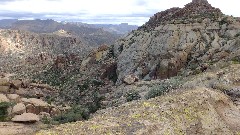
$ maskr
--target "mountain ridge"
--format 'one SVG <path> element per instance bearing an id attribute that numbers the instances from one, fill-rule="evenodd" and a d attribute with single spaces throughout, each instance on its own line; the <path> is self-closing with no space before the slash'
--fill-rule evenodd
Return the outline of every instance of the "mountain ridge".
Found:
<path id="1" fill-rule="evenodd" d="M 182 23 L 178 21 L 181 20 L 188 21 L 185 23 L 191 22 L 195 22 L 197 21 L 193 19 L 195 19 L 203 17 L 208 17 L 214 20 L 218 19 L 221 15 L 223 15 L 220 9 L 212 7 L 211 4 L 209 4 L 207 0 L 193 0 L 192 2 L 187 4 L 182 8 L 174 7 L 176 8 L 171 8 L 161 12 L 156 13 L 153 17 L 151 17 L 149 21 L 144 25 L 139 28 L 143 28 L 145 27 L 149 28 L 153 28 L 159 26 L 160 24 L 167 23 L 173 23 L 171 24 Z"/>

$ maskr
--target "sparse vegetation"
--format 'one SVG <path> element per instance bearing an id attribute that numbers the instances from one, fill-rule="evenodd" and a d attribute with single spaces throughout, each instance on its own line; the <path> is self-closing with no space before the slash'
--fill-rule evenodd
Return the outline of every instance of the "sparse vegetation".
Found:
<path id="1" fill-rule="evenodd" d="M 235 57 L 231 60 L 233 64 L 240 64 L 240 58 L 239 57 Z"/>
<path id="2" fill-rule="evenodd" d="M 129 102 L 135 100 L 137 100 L 141 98 L 141 97 L 137 91 L 131 90 L 128 92 L 127 92 L 125 96 L 128 103 Z"/>
<path id="3" fill-rule="evenodd" d="M 8 117 L 8 111 L 7 110 L 12 104 L 8 102 L 1 102 L 0 105 L 0 122 L 5 121 L 7 121 Z"/>
<path id="4" fill-rule="evenodd" d="M 220 25 L 227 24 L 228 24 L 228 20 L 227 19 L 229 18 L 225 17 L 219 22 Z"/>
<path id="5" fill-rule="evenodd" d="M 155 86 L 152 88 L 150 90 L 145 96 L 146 99 L 148 99 L 163 95 L 163 94 L 167 93 L 171 90 L 179 88 L 181 85 L 183 83 L 181 78 L 179 77 L 174 77 L 172 78 L 171 78 L 167 80 L 166 80 L 162 83 L 156 86 Z"/>
<path id="6" fill-rule="evenodd" d="M 236 34 L 235 37 L 239 37 L 240 36 L 240 32 Z"/>
<path id="7" fill-rule="evenodd" d="M 121 53 L 122 52 L 124 48 L 124 44 L 121 44 L 118 49 L 119 52 Z"/>
<path id="8" fill-rule="evenodd" d="M 75 122 L 77 121 L 84 120 L 88 119 L 90 114 L 88 109 L 85 108 L 81 106 L 74 106 L 74 107 L 65 113 L 62 114 L 53 118 L 53 120 L 59 123 L 59 124 L 71 122 Z"/>

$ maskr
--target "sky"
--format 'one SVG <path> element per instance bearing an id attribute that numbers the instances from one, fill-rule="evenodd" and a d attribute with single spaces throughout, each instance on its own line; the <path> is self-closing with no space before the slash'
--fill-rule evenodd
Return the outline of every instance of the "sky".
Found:
<path id="1" fill-rule="evenodd" d="M 107 24 L 111 24 L 128 23 L 134 25 L 141 25 L 148 21 L 151 16 L 158 12 L 168 9 L 172 7 L 182 7 L 193 0 L 0 0 L 0 19 L 23 19 L 27 20 L 36 19 L 52 19 L 58 21 L 77 21 L 89 23 Z M 224 14 L 231 15 L 236 17 L 240 17 L 240 13 L 238 9 L 240 1 L 238 0 L 207 0 L 212 6 L 220 8 Z"/>

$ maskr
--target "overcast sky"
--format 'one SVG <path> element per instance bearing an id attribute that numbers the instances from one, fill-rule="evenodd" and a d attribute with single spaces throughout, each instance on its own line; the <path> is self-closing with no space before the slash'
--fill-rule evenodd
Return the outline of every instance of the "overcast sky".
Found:
<path id="1" fill-rule="evenodd" d="M 148 21 L 151 16 L 156 13 L 172 7 L 182 7 L 193 0 L 0 0 L 0 19 L 53 19 L 59 21 L 78 21 L 90 23 L 106 23 L 110 24 L 121 23 L 127 23 L 132 24 L 141 25 Z M 230 15 L 236 16 L 240 16 L 239 7 L 239 0 L 208 0 L 212 6 L 217 7 L 221 9 L 223 13 Z"/>

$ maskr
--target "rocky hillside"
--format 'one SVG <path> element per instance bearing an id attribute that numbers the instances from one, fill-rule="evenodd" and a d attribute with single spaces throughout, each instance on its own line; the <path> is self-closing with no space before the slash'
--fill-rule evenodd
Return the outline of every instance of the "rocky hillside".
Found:
<path id="1" fill-rule="evenodd" d="M 49 56 L 54 55 L 52 60 L 40 68 L 34 68 L 38 63 L 33 63 L 32 66 L 24 66 L 17 68 L 19 66 L 5 65 L 5 70 L 14 67 L 14 71 L 25 68 L 24 72 L 26 75 L 26 69 L 40 69 L 30 75 L 32 82 L 39 82 L 53 86 L 58 89 L 51 99 L 54 104 L 67 106 L 70 105 L 72 109 L 65 113 L 61 113 L 57 120 L 63 123 L 69 122 L 76 122 L 67 124 L 57 125 L 50 129 L 39 131 L 38 134 L 159 134 L 239 134 L 240 124 L 240 90 L 239 86 L 240 66 L 240 23 L 239 19 L 225 15 L 218 9 L 213 7 L 205 0 L 194 0 L 182 8 L 173 8 L 157 13 L 145 24 L 136 30 L 131 32 L 111 46 L 103 45 L 94 49 L 84 57 L 80 57 L 81 52 L 77 53 L 85 39 L 72 41 L 73 36 L 68 31 L 62 30 L 58 31 L 53 34 L 39 34 L 37 39 L 44 39 L 53 35 L 57 37 L 57 41 L 51 38 L 46 41 L 40 40 L 23 40 L 25 46 L 30 46 L 31 49 L 25 48 L 30 55 L 37 50 L 43 48 Z M 7 38 L 6 33 L 11 33 L 11 31 L 3 31 L 2 37 L 2 42 L 6 44 L 3 50 L 9 54 L 14 51 L 21 55 L 14 55 L 15 59 L 23 55 L 19 50 L 17 37 L 26 34 L 21 34 Z M 41 52 L 40 59 L 46 60 L 44 55 Z M 72 51 L 74 53 L 65 53 L 65 49 Z M 28 63 L 25 59 L 24 62 L 20 61 L 15 61 L 21 63 Z M 87 121 L 77 122 L 75 121 L 84 119 Z M 33 46 L 40 42 L 40 47 Z M 7 46 L 15 45 L 8 50 Z M 58 48 L 62 54 L 58 56 Z M 30 63 L 36 61 L 29 59 Z M 90 112 L 92 114 L 89 120 L 88 120 Z M 73 55 L 78 53 L 77 57 Z M 12 55 L 8 55 L 10 59 Z"/>
<path id="2" fill-rule="evenodd" d="M 157 13 L 145 24 L 116 42 L 113 46 L 100 48 L 89 55 L 82 61 L 80 71 L 86 73 L 86 78 L 93 78 L 104 82 L 97 90 L 103 98 L 101 98 L 100 106 L 108 107 L 107 109 L 99 111 L 95 114 L 87 121 L 61 125 L 49 130 L 40 131 L 39 134 L 75 134 L 79 133 L 86 134 L 190 134 L 239 134 L 240 125 L 239 121 L 240 117 L 239 102 L 239 64 L 240 24 L 239 19 L 225 15 L 217 8 L 212 7 L 206 0 L 194 0 L 183 8 L 172 8 L 168 10 Z M 115 87 L 110 82 L 117 84 Z"/>
<path id="3" fill-rule="evenodd" d="M 42 131 L 38 134 L 42 135 L 53 134 L 78 134 L 80 133 L 85 135 L 90 134 L 96 135 L 103 134 L 177 134 L 228 134 L 230 135 L 239 133 L 240 125 L 239 118 L 240 112 L 224 94 L 204 88 L 199 88 L 197 89 L 193 89 L 186 92 L 182 92 L 181 94 L 165 96 L 146 101 L 134 102 L 123 105 L 117 108 L 99 111 L 93 118 L 85 122 L 79 122 L 62 125 L 46 131 Z"/>
<path id="4" fill-rule="evenodd" d="M 128 93 L 132 89 L 141 96 L 135 101 L 123 104 L 117 107 L 113 107 L 98 111 L 98 112 L 91 117 L 88 121 L 64 124 L 48 130 L 44 130 L 39 132 L 40 135 L 51 134 L 97 134 L 174 134 L 230 134 L 235 135 L 239 134 L 240 125 L 239 121 L 240 117 L 240 101 L 239 84 L 240 64 L 233 61 L 227 62 L 222 61 L 211 66 L 206 72 L 182 78 L 182 83 L 180 87 L 176 89 L 170 88 L 170 93 L 148 100 L 142 98 L 141 95 L 145 96 L 152 92 L 156 95 L 167 88 L 164 83 L 159 80 L 151 81 L 140 81 L 128 86 L 120 87 L 116 89 L 117 93 L 124 92 Z M 172 81 L 175 79 L 171 78 L 170 80 L 164 80 L 167 81 Z M 133 100 L 134 95 L 130 96 Z M 123 96 L 119 99 L 122 100 Z M 169 85 L 173 85 L 170 82 Z"/>
<path id="5" fill-rule="evenodd" d="M 114 45 L 114 54 L 117 58 L 117 63 L 118 83 L 121 83 L 124 77 L 131 74 L 142 80 L 163 79 L 177 75 L 181 69 L 198 69 L 204 70 L 209 63 L 215 62 L 221 59 L 238 59 L 239 49 L 240 22 L 234 17 L 223 15 L 219 9 L 212 7 L 206 0 L 194 0 L 183 8 L 176 8 L 167 10 L 156 14 L 144 25 L 137 30 L 130 33 L 125 37 L 117 41 Z"/>
<path id="6" fill-rule="evenodd" d="M 59 55 L 71 55 L 78 54 L 78 57 L 81 57 L 91 49 L 84 40 L 78 37 L 72 36 L 64 36 L 57 34 L 37 34 L 29 32 L 22 31 L 16 30 L 0 30 L 0 62 L 1 72 L 13 73 L 26 72 L 34 70 L 38 72 L 38 66 L 42 67 L 50 63 L 54 63 L 53 61 L 57 59 L 57 57 L 62 57 Z"/>

